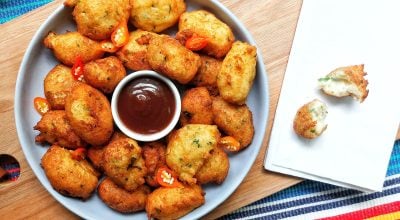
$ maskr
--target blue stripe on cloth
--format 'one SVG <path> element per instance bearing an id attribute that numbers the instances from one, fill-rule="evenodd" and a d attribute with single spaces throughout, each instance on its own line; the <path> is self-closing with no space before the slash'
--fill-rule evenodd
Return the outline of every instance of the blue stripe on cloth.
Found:
<path id="1" fill-rule="evenodd" d="M 53 0 L 37 0 L 33 1 L 27 0 L 0 0 L 0 24 L 2 24 L 10 20 L 28 12 L 52 1 Z"/>
<path id="2" fill-rule="evenodd" d="M 358 198 L 359 202 L 365 201 L 362 199 L 369 200 L 386 196 L 385 192 L 369 194 L 353 190 L 349 190 L 328 184 L 307 180 L 296 185 L 265 198 L 257 201 L 251 204 L 221 218 L 222 219 L 242 218 L 248 216 L 253 216 L 261 213 L 265 213 L 282 210 L 301 205 L 310 204 L 317 202 L 326 201 L 334 199 L 338 200 L 342 199 L 340 202 L 330 203 L 332 207 L 326 205 L 322 206 L 308 206 L 312 208 L 297 209 L 289 213 L 287 217 L 334 208 L 340 207 L 342 206 L 337 204 L 343 204 L 348 205 L 356 203 L 343 203 L 346 199 L 347 196 L 357 196 L 354 198 L 349 199 L 349 201 L 354 201 Z M 395 141 L 387 172 L 387 177 L 400 174 L 400 140 Z M 384 187 L 392 186 L 400 183 L 400 177 L 384 181 Z M 319 192 L 327 192 L 324 194 L 296 200 L 295 197 L 310 195 Z M 287 214 L 281 213 L 279 214 L 268 216 L 268 219 L 281 218 Z M 293 201 L 277 204 L 280 200 L 293 198 Z"/>

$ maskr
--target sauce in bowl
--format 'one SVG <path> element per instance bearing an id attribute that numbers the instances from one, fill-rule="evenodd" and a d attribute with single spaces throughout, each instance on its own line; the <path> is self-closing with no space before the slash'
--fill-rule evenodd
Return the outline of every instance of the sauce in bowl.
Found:
<path id="1" fill-rule="evenodd" d="M 126 84 L 120 92 L 117 102 L 118 113 L 121 120 L 126 127 L 138 133 L 145 134 L 152 134 L 160 131 L 166 128 L 170 123 L 173 118 L 175 110 L 175 102 L 174 95 L 169 87 L 162 81 L 154 77 L 148 76 L 143 76 L 134 79 Z"/>

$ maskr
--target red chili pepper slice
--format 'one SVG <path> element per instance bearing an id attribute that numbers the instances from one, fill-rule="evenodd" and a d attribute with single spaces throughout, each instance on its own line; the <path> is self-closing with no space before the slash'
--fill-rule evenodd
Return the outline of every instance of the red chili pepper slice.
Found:
<path id="1" fill-rule="evenodd" d="M 40 97 L 35 97 L 34 100 L 34 106 L 37 112 L 42 115 L 49 111 L 50 109 L 50 105 L 48 101 L 44 98 Z"/>
<path id="2" fill-rule="evenodd" d="M 183 185 L 178 181 L 177 177 L 174 172 L 169 169 L 166 167 L 161 167 L 157 169 L 156 175 L 156 179 L 158 183 L 162 186 L 167 187 L 180 187 Z"/>
<path id="3" fill-rule="evenodd" d="M 113 32 L 111 36 L 111 40 L 113 44 L 117 47 L 121 47 L 123 46 L 128 42 L 129 38 L 129 33 L 126 20 L 123 20 L 116 28 Z"/>
<path id="4" fill-rule="evenodd" d="M 114 45 L 112 41 L 106 40 L 105 40 L 101 42 L 101 47 L 103 51 L 110 53 L 115 53 L 119 48 Z"/>
<path id="5" fill-rule="evenodd" d="M 78 148 L 71 152 L 71 157 L 76 160 L 80 161 L 85 159 L 86 155 L 86 149 L 81 147 L 79 148 Z"/>
<path id="6" fill-rule="evenodd" d="M 78 55 L 75 60 L 75 62 L 71 70 L 71 72 L 75 80 L 81 81 L 83 80 L 84 64 L 82 60 L 81 56 Z"/>
<path id="7" fill-rule="evenodd" d="M 192 51 L 198 51 L 202 49 L 207 46 L 208 42 L 208 39 L 206 37 L 202 37 L 197 35 L 193 35 L 193 36 L 186 40 L 185 45 L 186 48 Z"/>

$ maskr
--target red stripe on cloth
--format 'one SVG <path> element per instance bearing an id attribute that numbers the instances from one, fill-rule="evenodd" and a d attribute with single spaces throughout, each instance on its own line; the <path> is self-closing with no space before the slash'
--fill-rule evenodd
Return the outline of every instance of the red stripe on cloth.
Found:
<path id="1" fill-rule="evenodd" d="M 355 220 L 369 218 L 398 211 L 400 211 L 400 202 L 392 202 L 394 203 L 390 203 L 373 207 L 352 212 L 335 216 L 319 219 L 322 220 Z"/>
<path id="2" fill-rule="evenodd" d="M 20 168 L 15 168 L 11 169 L 7 169 L 6 171 L 11 174 L 12 173 L 21 171 L 20 170 Z"/>

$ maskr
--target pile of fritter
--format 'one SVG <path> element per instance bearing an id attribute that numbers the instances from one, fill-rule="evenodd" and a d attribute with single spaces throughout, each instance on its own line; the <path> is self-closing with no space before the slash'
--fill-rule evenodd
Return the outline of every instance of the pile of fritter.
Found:
<path id="1" fill-rule="evenodd" d="M 108 207 L 123 213 L 146 211 L 149 218 L 164 219 L 175 219 L 183 216 L 205 203 L 205 194 L 201 187 L 207 184 L 222 184 L 229 173 L 229 157 L 251 145 L 254 133 L 252 114 L 246 102 L 256 74 L 256 47 L 236 40 L 230 27 L 206 10 L 186 11 L 186 3 L 182 0 L 113 0 L 66 0 L 64 4 L 74 9 L 72 14 L 77 26 L 77 31 L 62 33 L 50 32 L 44 39 L 44 45 L 51 50 L 59 63 L 44 78 L 44 94 L 49 106 L 34 129 L 38 131 L 35 141 L 44 145 L 51 145 L 43 157 L 41 164 L 53 188 L 65 196 L 87 199 L 97 190 L 97 195 Z M 139 142 L 126 136 L 115 128 L 110 107 L 110 98 L 116 86 L 128 74 L 147 69 L 151 69 L 169 78 L 185 90 L 182 99 L 182 110 L 179 124 L 166 138 L 153 142 Z M 166 30 L 176 25 L 179 29 L 174 37 L 162 33 Z"/>

